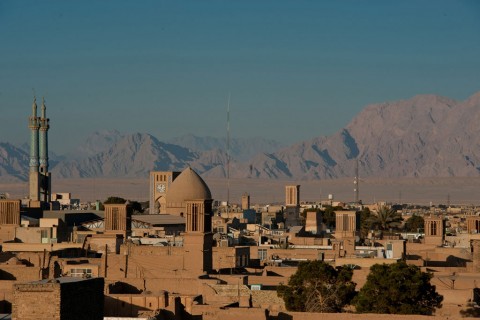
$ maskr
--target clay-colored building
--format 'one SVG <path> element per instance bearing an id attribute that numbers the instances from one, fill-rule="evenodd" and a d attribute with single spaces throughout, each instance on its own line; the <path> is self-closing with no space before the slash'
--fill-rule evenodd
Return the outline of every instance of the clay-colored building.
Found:
<path id="1" fill-rule="evenodd" d="M 337 239 L 350 238 L 354 238 L 358 235 L 359 225 L 359 214 L 355 211 L 335 211 L 336 219 L 336 225 L 335 238 Z"/>
<path id="2" fill-rule="evenodd" d="M 0 202 L 0 242 L 10 241 L 15 239 L 16 232 L 16 228 L 20 225 L 20 214 L 21 200 L 8 200 L 2 199 Z"/>
<path id="3" fill-rule="evenodd" d="M 180 216 L 184 216 L 187 211 L 187 202 L 198 200 L 212 200 L 211 192 L 206 184 L 200 176 L 192 168 L 188 168 L 180 173 L 176 172 L 152 172 L 150 178 L 150 202 L 151 213 L 165 213 Z"/>
<path id="4" fill-rule="evenodd" d="M 287 185 L 285 188 L 285 204 L 287 207 L 292 206 L 296 207 L 300 205 L 300 185 Z"/>
<path id="5" fill-rule="evenodd" d="M 307 211 L 306 216 L 305 231 L 314 234 L 320 234 L 322 230 L 322 216 L 321 212 L 317 211 Z"/>
<path id="6" fill-rule="evenodd" d="M 103 320 L 104 293 L 104 282 L 103 278 L 80 279 L 76 278 L 66 277 L 14 285 L 14 299 L 12 316 L 12 320 Z"/>
<path id="7" fill-rule="evenodd" d="M 424 220 L 425 240 L 425 244 L 432 244 L 440 246 L 444 243 L 445 229 L 445 222 L 443 217 L 437 217 L 425 217 Z"/>
<path id="8" fill-rule="evenodd" d="M 250 209 L 250 195 L 248 193 L 244 193 L 242 196 L 241 201 L 241 208 L 242 210 L 246 210 Z"/>

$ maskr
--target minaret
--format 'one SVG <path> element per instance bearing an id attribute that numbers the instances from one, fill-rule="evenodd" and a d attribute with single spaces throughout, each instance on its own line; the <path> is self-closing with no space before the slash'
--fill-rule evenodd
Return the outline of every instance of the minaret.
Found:
<path id="1" fill-rule="evenodd" d="M 30 169 L 29 176 L 29 197 L 31 201 L 40 201 L 39 190 L 39 146 L 38 142 L 39 134 L 39 119 L 37 116 L 37 109 L 36 98 L 34 97 L 32 108 L 32 114 L 29 118 L 29 127 L 31 131 L 30 148 L 30 160 L 29 165 Z"/>
<path id="2" fill-rule="evenodd" d="M 46 116 L 46 110 L 45 101 L 43 97 L 42 99 L 41 116 L 40 120 L 39 145 L 39 152 L 40 158 L 39 162 L 40 166 L 40 173 L 44 173 L 48 172 L 48 140 L 49 120 Z"/>
<path id="3" fill-rule="evenodd" d="M 42 99 L 41 116 L 39 120 L 40 125 L 39 140 L 39 159 L 40 184 L 40 192 L 42 196 L 42 201 L 47 202 L 51 202 L 51 175 L 48 171 L 48 140 L 49 120 L 46 116 L 46 111 L 45 100 L 43 97 Z"/>

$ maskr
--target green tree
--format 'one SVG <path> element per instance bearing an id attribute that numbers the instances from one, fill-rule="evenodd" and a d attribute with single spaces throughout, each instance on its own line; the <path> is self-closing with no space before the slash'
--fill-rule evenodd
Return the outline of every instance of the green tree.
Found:
<path id="1" fill-rule="evenodd" d="M 340 207 L 335 207 L 328 205 L 329 206 L 325 206 L 322 215 L 322 219 L 326 226 L 330 228 L 335 228 L 336 224 L 336 220 L 335 211 L 338 210 L 342 210 L 342 208 Z"/>
<path id="2" fill-rule="evenodd" d="M 387 206 L 381 206 L 377 211 L 376 216 L 375 214 L 373 223 L 381 230 L 387 230 L 391 228 L 399 228 L 403 219 L 400 213 L 393 209 Z"/>
<path id="3" fill-rule="evenodd" d="M 119 197 L 113 196 L 109 196 L 104 202 L 104 204 L 124 204 L 128 201 L 126 199 Z"/>
<path id="4" fill-rule="evenodd" d="M 374 229 L 375 225 L 375 217 L 371 212 L 367 206 L 360 211 L 360 237 L 363 239 L 367 238 L 369 231 Z"/>
<path id="5" fill-rule="evenodd" d="M 139 214 L 144 212 L 143 208 L 141 203 L 137 201 L 133 201 L 127 200 L 123 198 L 114 196 L 109 196 L 104 202 L 104 204 L 124 204 L 128 201 L 131 206 L 133 210 L 133 214 Z"/>
<path id="6" fill-rule="evenodd" d="M 300 262 L 297 272 L 291 276 L 287 285 L 280 285 L 277 291 L 278 296 L 284 299 L 287 310 L 294 311 L 317 312 L 341 312 L 345 305 L 349 304 L 355 295 L 355 283 L 351 281 L 353 270 L 346 268 L 341 268 L 335 269 L 330 265 L 322 261 L 315 260 L 315 261 Z"/>
<path id="7" fill-rule="evenodd" d="M 440 307 L 443 297 L 436 292 L 436 287 L 430 283 L 432 275 L 421 271 L 419 267 L 411 265 L 407 265 L 404 261 L 393 264 L 377 264 L 372 266 L 366 282 L 354 300 L 354 304 L 359 313 L 407 314 L 412 314 L 431 315 L 435 309 Z"/>
<path id="8" fill-rule="evenodd" d="M 416 215 L 412 215 L 405 223 L 404 229 L 409 232 L 418 232 L 419 229 L 424 229 L 424 218 L 420 216 Z"/>

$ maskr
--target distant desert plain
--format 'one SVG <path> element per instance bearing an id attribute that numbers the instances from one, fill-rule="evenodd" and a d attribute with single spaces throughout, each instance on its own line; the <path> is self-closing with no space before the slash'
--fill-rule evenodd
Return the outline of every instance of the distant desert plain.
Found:
<path id="1" fill-rule="evenodd" d="M 382 201 L 394 203 L 405 203 L 427 205 L 449 204 L 453 205 L 466 204 L 480 205 L 480 177 L 449 177 L 447 178 L 398 178 L 394 179 L 376 178 L 366 178 L 360 180 L 359 189 L 359 198 L 365 203 L 372 203 Z M 301 201 L 318 201 L 328 199 L 328 195 L 333 195 L 334 201 L 350 202 L 354 200 L 354 189 L 353 178 L 347 178 L 327 180 L 318 180 L 298 181 L 263 179 L 232 179 L 228 182 L 224 179 L 205 178 L 206 182 L 209 186 L 214 200 L 227 201 L 227 185 L 230 185 L 230 203 L 240 203 L 241 197 L 245 192 L 250 194 L 252 205 L 259 204 L 284 204 L 285 186 L 296 184 L 300 185 Z M 99 200 L 103 201 L 110 196 L 118 196 L 126 199 L 140 201 L 148 201 L 149 187 L 148 178 L 117 178 L 113 179 L 103 178 L 79 178 L 75 179 L 53 179 L 52 186 L 52 192 L 70 192 L 73 198 L 79 199 L 83 202 Z M 8 193 L 10 198 L 23 198 L 27 196 L 28 190 L 28 182 L 5 183 L 0 180 L 0 193 Z"/>

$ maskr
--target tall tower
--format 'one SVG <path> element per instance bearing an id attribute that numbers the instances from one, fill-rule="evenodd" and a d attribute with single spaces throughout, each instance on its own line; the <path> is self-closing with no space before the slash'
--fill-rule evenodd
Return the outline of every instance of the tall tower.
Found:
<path id="1" fill-rule="evenodd" d="M 241 206 L 242 210 L 246 210 L 250 209 L 250 196 L 249 194 L 245 192 L 242 196 L 241 201 Z"/>
<path id="2" fill-rule="evenodd" d="M 49 120 L 46 116 L 46 110 L 45 101 L 42 97 L 42 103 L 40 123 L 39 140 L 39 151 L 40 157 L 39 161 L 40 181 L 40 187 L 41 201 L 46 202 L 51 202 L 51 174 L 48 170 L 49 165 L 48 160 L 48 140 Z"/>
<path id="3" fill-rule="evenodd" d="M 288 207 L 296 207 L 300 206 L 300 185 L 287 185 L 286 188 L 286 198 L 285 205 Z"/>
<path id="4" fill-rule="evenodd" d="M 30 145 L 29 178 L 29 197 L 31 201 L 40 201 L 39 188 L 39 146 L 38 142 L 39 136 L 39 126 L 40 128 L 39 119 L 37 116 L 37 109 L 36 98 L 34 97 L 32 108 L 32 114 L 29 118 L 29 128 L 31 131 Z"/>
<path id="5" fill-rule="evenodd" d="M 29 118 L 29 127 L 31 131 L 30 148 L 30 160 L 29 165 L 30 169 L 29 174 L 29 190 L 30 206 L 36 207 L 40 207 L 42 202 L 51 202 L 51 174 L 48 170 L 48 140 L 49 120 L 46 116 L 46 108 L 44 99 L 42 99 L 42 108 L 40 117 L 37 116 L 37 109 L 36 98 L 34 97 L 32 108 L 32 114 Z"/>
<path id="6" fill-rule="evenodd" d="M 355 174 L 354 181 L 354 202 L 358 204 L 359 202 L 359 173 L 358 162 L 358 158 L 356 158 Z"/>
<path id="7" fill-rule="evenodd" d="M 300 216 L 300 185 L 287 185 L 285 191 L 286 189 L 286 194 L 285 203 L 286 207 L 284 212 L 285 226 L 287 228 L 294 226 L 301 225 Z"/>

